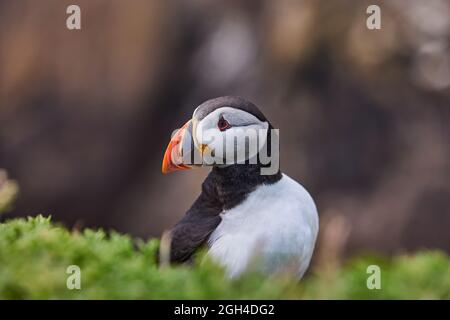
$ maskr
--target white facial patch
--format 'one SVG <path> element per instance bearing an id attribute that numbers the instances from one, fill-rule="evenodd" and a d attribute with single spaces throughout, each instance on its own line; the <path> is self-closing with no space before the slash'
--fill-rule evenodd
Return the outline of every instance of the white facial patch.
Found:
<path id="1" fill-rule="evenodd" d="M 258 118 L 245 111 L 229 107 L 223 107 L 215 110 L 209 114 L 195 125 L 194 134 L 194 141 L 196 148 L 201 149 L 201 145 L 207 145 L 204 149 L 203 158 L 204 164 L 209 165 L 225 165 L 237 163 L 242 163 L 248 160 L 252 163 L 256 163 L 257 159 L 256 156 L 261 149 L 266 146 L 267 137 L 269 126 L 268 122 L 259 120 Z M 218 124 L 221 117 L 227 121 L 231 127 L 223 131 L 219 129 Z"/>

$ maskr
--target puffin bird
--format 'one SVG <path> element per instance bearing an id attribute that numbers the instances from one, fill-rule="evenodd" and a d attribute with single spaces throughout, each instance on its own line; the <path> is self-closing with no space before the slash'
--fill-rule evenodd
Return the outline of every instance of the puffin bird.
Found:
<path id="1" fill-rule="evenodd" d="M 198 166 L 211 166 L 212 170 L 202 184 L 201 193 L 183 217 L 170 231 L 170 262 L 184 262 L 190 260 L 194 252 L 200 247 L 207 246 L 209 256 L 224 267 L 229 277 L 233 278 L 253 268 L 268 274 L 290 271 L 294 273 L 296 277 L 301 278 L 308 267 L 313 253 L 318 231 L 318 215 L 314 201 L 304 187 L 283 173 L 277 168 L 263 172 L 270 165 L 262 158 L 263 152 L 272 159 L 278 156 L 274 147 L 277 136 L 272 126 L 260 110 L 252 103 L 240 97 L 226 96 L 206 101 L 196 108 L 191 119 L 173 136 L 165 152 L 162 167 L 163 173 L 189 169 Z M 259 134 L 247 134 L 255 131 Z M 242 143 L 236 143 L 240 139 Z"/>

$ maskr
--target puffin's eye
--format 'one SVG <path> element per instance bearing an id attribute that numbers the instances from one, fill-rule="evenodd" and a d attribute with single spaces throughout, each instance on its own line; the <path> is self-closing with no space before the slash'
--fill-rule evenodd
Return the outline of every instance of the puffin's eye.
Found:
<path id="1" fill-rule="evenodd" d="M 219 119 L 218 123 L 218 127 L 220 131 L 224 131 L 229 128 L 231 127 L 230 123 L 221 116 Z"/>

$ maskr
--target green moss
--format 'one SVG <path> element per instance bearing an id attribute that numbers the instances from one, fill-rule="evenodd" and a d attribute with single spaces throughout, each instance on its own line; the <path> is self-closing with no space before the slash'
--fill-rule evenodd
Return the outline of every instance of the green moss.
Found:
<path id="1" fill-rule="evenodd" d="M 423 251 L 413 255 L 403 255 L 388 259 L 370 256 L 352 259 L 332 276 L 331 285 L 317 273 L 306 282 L 306 297 L 311 298 L 334 299 L 450 299 L 450 259 L 445 253 L 437 251 Z M 366 285 L 367 279 L 370 275 L 366 272 L 369 265 L 379 265 L 381 272 L 381 290 L 368 290 Z"/>
<path id="2" fill-rule="evenodd" d="M 381 258 L 369 257 L 356 258 L 331 273 L 317 268 L 300 283 L 281 276 L 270 278 L 257 274 L 248 274 L 235 281 L 228 281 L 220 268 L 203 257 L 196 260 L 202 262 L 192 266 L 174 266 L 162 269 L 158 267 L 154 258 L 158 243 L 157 239 L 146 242 L 135 240 L 128 236 L 100 231 L 69 232 L 66 228 L 52 224 L 50 218 L 39 217 L 13 220 L 0 224 L 0 299 L 229 299 L 277 299 L 322 298 L 326 299 L 345 298 L 371 299 L 386 298 L 400 299 L 405 298 L 450 298 L 450 262 L 447 255 L 437 252 L 424 252 L 411 256 L 401 256 L 390 260 Z M 367 277 L 366 268 L 372 264 L 380 265 L 382 274 L 382 290 L 368 290 L 366 286 Z M 67 276 L 66 270 L 69 265 L 78 265 L 81 270 L 81 290 L 69 290 L 66 285 Z"/>

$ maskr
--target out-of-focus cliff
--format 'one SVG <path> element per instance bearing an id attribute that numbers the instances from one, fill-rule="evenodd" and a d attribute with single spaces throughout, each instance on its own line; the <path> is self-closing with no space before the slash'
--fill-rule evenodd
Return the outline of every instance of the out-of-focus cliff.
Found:
<path id="1" fill-rule="evenodd" d="M 13 211 L 4 217 L 45 214 L 71 225 L 112 228 L 144 237 L 158 235 L 181 217 L 199 192 L 206 169 L 164 176 L 160 172 L 161 159 L 171 133 L 189 117 L 196 106 L 208 98 L 224 95 L 241 95 L 256 103 L 280 131 L 282 170 L 306 186 L 316 200 L 324 227 L 338 216 L 348 234 L 343 241 L 344 251 L 377 250 L 388 252 L 431 247 L 450 249 L 450 40 L 450 1 L 299 1 L 295 0 L 263 1 L 160 1 L 78 0 L 82 13 L 82 31 L 68 31 L 65 26 L 67 1 L 47 0 L 0 1 L 0 164 L 20 186 L 21 192 Z M 382 30 L 366 29 L 366 7 L 377 2 L 382 8 Z"/>

